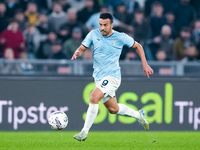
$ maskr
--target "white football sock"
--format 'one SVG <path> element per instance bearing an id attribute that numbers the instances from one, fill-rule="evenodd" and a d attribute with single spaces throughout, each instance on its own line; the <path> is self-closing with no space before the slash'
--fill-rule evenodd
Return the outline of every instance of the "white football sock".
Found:
<path id="1" fill-rule="evenodd" d="M 88 134 L 88 132 L 90 129 L 98 113 L 98 104 L 92 104 L 90 103 L 88 108 L 86 117 L 83 129 L 81 130 L 84 131 Z"/>
<path id="2" fill-rule="evenodd" d="M 138 119 L 140 118 L 140 116 L 139 112 L 134 110 L 135 109 L 132 109 L 124 104 L 122 104 L 118 103 L 119 108 L 119 112 L 118 110 L 117 114 L 122 115 L 124 115 L 132 117 Z"/>

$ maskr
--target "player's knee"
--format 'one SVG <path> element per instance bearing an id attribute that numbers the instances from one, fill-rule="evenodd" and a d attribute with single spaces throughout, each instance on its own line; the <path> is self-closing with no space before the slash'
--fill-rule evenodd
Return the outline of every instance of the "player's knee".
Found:
<path id="1" fill-rule="evenodd" d="M 90 97 L 90 103 L 95 104 L 97 104 L 99 102 L 98 98 L 95 94 L 91 94 Z"/>
<path id="2" fill-rule="evenodd" d="M 119 110 L 118 106 L 117 108 L 109 107 L 111 108 L 108 108 L 109 113 L 114 114 L 116 114 Z"/>

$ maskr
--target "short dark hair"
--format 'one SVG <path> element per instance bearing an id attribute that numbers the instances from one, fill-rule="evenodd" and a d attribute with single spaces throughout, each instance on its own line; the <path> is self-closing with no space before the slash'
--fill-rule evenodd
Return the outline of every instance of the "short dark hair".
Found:
<path id="1" fill-rule="evenodd" d="M 101 13 L 100 16 L 101 19 L 110 19 L 111 23 L 113 23 L 113 16 L 109 13 Z"/>

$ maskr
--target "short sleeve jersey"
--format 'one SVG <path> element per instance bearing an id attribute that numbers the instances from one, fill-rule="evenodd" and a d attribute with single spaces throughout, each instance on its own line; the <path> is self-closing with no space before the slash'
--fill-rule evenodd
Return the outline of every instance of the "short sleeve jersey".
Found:
<path id="1" fill-rule="evenodd" d="M 133 38 L 124 33 L 121 33 L 114 30 L 112 35 L 108 37 L 105 37 L 101 34 L 100 29 L 95 29 L 90 31 L 81 44 L 87 48 L 92 44 L 93 46 L 93 70 L 94 68 L 93 77 L 97 80 L 101 80 L 103 77 L 110 76 L 114 77 L 118 79 L 121 79 L 121 75 L 119 63 L 119 58 L 121 54 L 123 46 L 125 45 L 129 47 L 133 46 L 135 42 Z"/>

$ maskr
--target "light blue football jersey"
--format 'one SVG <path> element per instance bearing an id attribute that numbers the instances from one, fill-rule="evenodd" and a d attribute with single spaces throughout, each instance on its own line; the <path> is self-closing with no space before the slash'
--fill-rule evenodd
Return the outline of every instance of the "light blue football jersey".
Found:
<path id="1" fill-rule="evenodd" d="M 82 45 L 88 48 L 92 43 L 93 47 L 93 70 L 94 68 L 93 76 L 95 80 L 101 80 L 103 77 L 110 76 L 114 77 L 118 79 L 121 79 L 121 75 L 119 63 L 119 58 L 121 54 L 123 46 L 125 45 L 129 47 L 133 46 L 135 42 L 133 38 L 124 33 L 121 33 L 114 30 L 112 35 L 108 37 L 105 37 L 101 34 L 100 29 L 93 29 L 95 30 L 91 30 L 85 38 L 82 43 Z"/>

